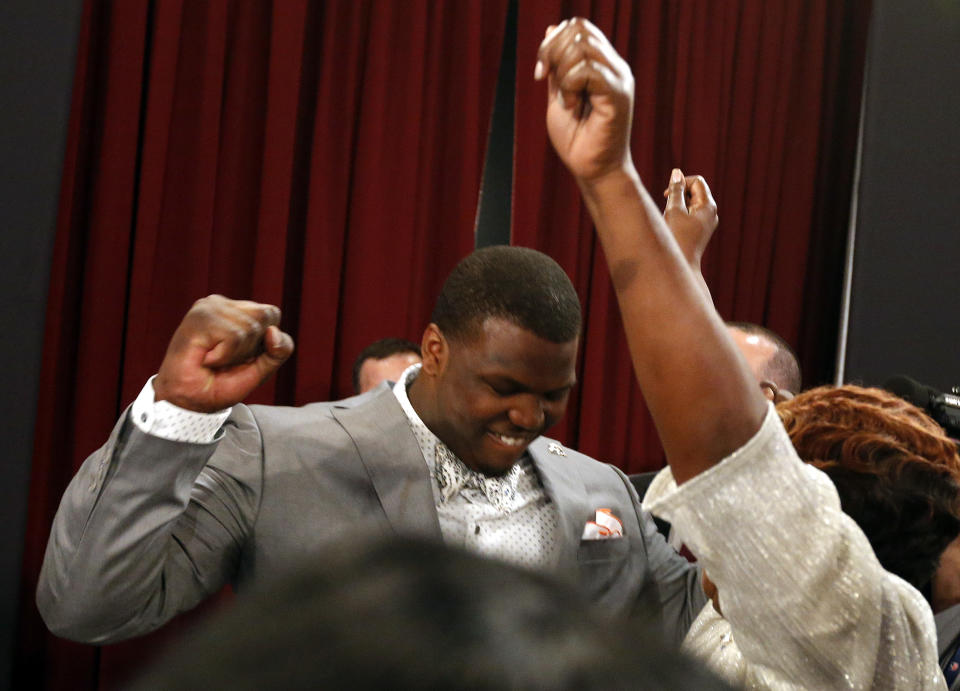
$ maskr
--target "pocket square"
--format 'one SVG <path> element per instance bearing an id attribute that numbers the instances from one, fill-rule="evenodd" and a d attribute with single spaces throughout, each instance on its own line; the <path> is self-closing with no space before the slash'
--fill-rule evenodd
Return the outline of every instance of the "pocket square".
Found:
<path id="1" fill-rule="evenodd" d="M 582 536 L 581 540 L 594 540 L 620 538 L 623 536 L 623 529 L 621 521 L 608 509 L 602 508 L 596 511 L 595 521 L 587 521 Z"/>

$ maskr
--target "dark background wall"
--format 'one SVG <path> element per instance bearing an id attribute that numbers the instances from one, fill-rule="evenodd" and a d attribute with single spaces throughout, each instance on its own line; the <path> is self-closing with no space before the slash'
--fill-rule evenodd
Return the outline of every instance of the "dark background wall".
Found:
<path id="1" fill-rule="evenodd" d="M 960 384 L 960 308 L 957 295 L 960 282 L 960 138 L 960 3 L 943 0 L 909 3 L 892 0 L 875 0 L 868 49 L 861 171 L 856 217 L 856 238 L 851 289 L 850 323 L 843 380 L 880 384 L 892 375 L 903 374 L 943 391 Z"/>
<path id="2" fill-rule="evenodd" d="M 0 436 L 3 440 L 3 480 L 0 484 L 0 687 L 6 686 L 10 668 L 21 567 L 24 523 L 50 258 L 56 219 L 57 201 L 82 0 L 3 0 L 0 4 L 0 212 L 0 307 L 3 335 L 0 339 L 0 355 L 5 381 L 0 390 Z"/>

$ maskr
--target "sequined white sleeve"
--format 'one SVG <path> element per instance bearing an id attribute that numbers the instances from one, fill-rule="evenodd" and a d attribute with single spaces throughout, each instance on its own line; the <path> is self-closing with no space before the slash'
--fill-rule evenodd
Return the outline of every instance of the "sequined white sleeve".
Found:
<path id="1" fill-rule="evenodd" d="M 913 689 L 946 688 L 938 664 L 932 613 L 919 591 L 881 567 L 860 527 L 841 510 L 837 492 L 827 475 L 799 460 L 772 404 L 760 429 L 750 441 L 718 465 L 677 487 L 668 468 L 656 477 L 649 490 L 643 507 L 673 523 L 717 587 L 724 619 L 719 618 L 709 603 L 688 635 L 685 646 L 727 676 L 748 688 L 807 689 Z"/>

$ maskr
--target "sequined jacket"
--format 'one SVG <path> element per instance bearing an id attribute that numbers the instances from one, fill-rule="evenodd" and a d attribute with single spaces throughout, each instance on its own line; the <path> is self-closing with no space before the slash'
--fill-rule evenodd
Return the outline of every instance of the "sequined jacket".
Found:
<path id="1" fill-rule="evenodd" d="M 762 427 L 747 444 L 719 464 L 677 487 L 668 468 L 654 480 L 645 497 L 644 506 L 672 523 L 718 588 L 722 618 L 708 602 L 689 632 L 683 646 L 729 680 L 750 689 L 946 689 L 938 661 L 933 615 L 922 595 L 907 582 L 883 569 L 859 526 L 841 510 L 836 488 L 825 474 L 799 459 L 771 404 Z"/>

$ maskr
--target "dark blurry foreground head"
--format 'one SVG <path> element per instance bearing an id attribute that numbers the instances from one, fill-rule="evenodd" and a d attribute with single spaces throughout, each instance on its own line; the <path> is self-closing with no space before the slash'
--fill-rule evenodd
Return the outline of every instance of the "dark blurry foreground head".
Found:
<path id="1" fill-rule="evenodd" d="M 134 687 L 139 690 L 160 689 L 444 689 L 588 690 L 593 689 L 728 689 L 691 661 L 639 634 L 639 628 L 603 619 L 575 592 L 543 576 L 432 542 L 396 539 L 329 554 L 290 576 L 238 600 L 235 606 L 181 643 Z"/>

